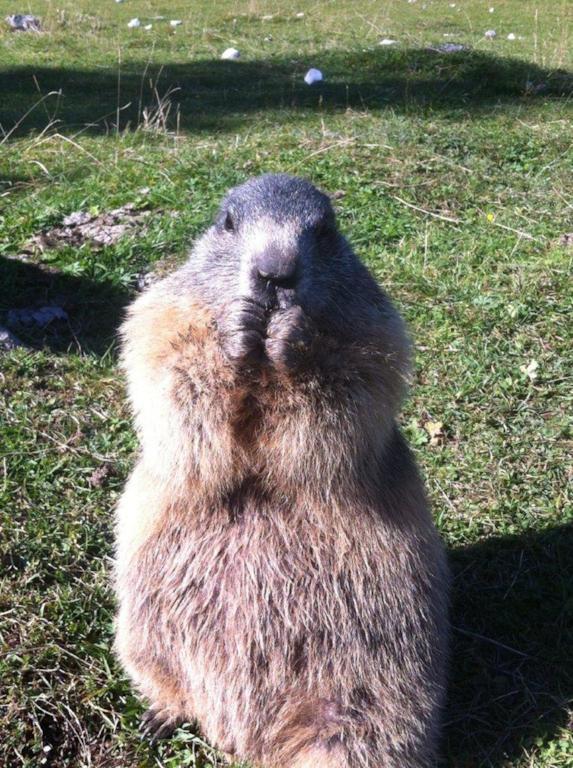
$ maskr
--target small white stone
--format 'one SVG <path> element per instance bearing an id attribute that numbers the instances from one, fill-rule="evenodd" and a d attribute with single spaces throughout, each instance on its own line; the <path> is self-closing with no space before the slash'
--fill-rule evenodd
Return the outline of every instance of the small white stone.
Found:
<path id="1" fill-rule="evenodd" d="M 116 3 L 120 3 L 124 2 L 124 0 L 115 0 Z"/>
<path id="2" fill-rule="evenodd" d="M 305 15 L 305 13 L 303 12 L 298 12 L 296 15 L 297 18 L 303 18 Z"/>
<path id="3" fill-rule="evenodd" d="M 516 35 L 513 33 L 509 33 L 507 36 L 507 40 L 512 41 L 516 40 Z"/>
<path id="4" fill-rule="evenodd" d="M 494 7 L 490 7 L 489 10 L 490 15 L 492 12 L 493 14 L 495 10 Z"/>
<path id="5" fill-rule="evenodd" d="M 182 25 L 182 20 L 174 19 L 175 20 L 170 20 L 170 26 L 172 27 L 176 27 Z"/>
<path id="6" fill-rule="evenodd" d="M 17 347 L 23 346 L 22 342 L 9 330 L 1 325 L 0 328 L 0 351 L 8 351 L 13 349 Z"/>
<path id="7" fill-rule="evenodd" d="M 391 39 L 385 38 L 378 42 L 380 46 L 390 46 L 394 45 L 399 44 L 399 41 Z"/>
<path id="8" fill-rule="evenodd" d="M 137 28 L 141 26 L 141 21 L 137 18 L 133 18 L 128 22 L 127 26 L 130 28 Z"/>
<path id="9" fill-rule="evenodd" d="M 494 30 L 487 30 L 484 34 L 484 36 L 488 39 L 494 39 L 497 35 L 496 31 Z"/>
<path id="10" fill-rule="evenodd" d="M 240 52 L 236 48 L 230 47 L 225 50 L 221 55 L 221 59 L 227 60 L 240 59 Z"/>
<path id="11" fill-rule="evenodd" d="M 520 366 L 520 371 L 526 375 L 531 381 L 535 381 L 538 377 L 539 363 L 533 359 L 526 365 Z"/>
<path id="12" fill-rule="evenodd" d="M 304 78 L 305 83 L 309 86 L 317 82 L 323 81 L 323 75 L 321 71 L 315 68 L 309 69 Z"/>
<path id="13" fill-rule="evenodd" d="M 456 7 L 456 3 L 450 3 L 449 6 L 450 8 L 454 8 Z"/>
<path id="14" fill-rule="evenodd" d="M 144 29 L 148 31 L 149 30 L 151 30 L 153 25 L 152 24 L 148 24 L 144 26 Z"/>

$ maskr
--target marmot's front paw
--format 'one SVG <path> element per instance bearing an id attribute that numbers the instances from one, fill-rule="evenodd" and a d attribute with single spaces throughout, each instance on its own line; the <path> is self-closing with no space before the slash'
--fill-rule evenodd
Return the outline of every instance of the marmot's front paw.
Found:
<path id="1" fill-rule="evenodd" d="M 159 707 L 150 707 L 142 717 L 140 725 L 140 731 L 144 737 L 148 738 L 152 744 L 160 740 L 165 739 L 170 737 L 179 725 L 183 722 L 182 718 L 176 716 L 167 709 Z"/>
<path id="2" fill-rule="evenodd" d="M 239 367 L 254 365 L 262 360 L 263 354 L 263 341 L 266 321 L 264 308 L 249 298 L 242 297 L 235 300 L 229 305 L 219 323 L 222 347 L 226 357 L 230 362 Z"/>
<path id="3" fill-rule="evenodd" d="M 312 321 L 298 305 L 283 311 L 278 311 L 272 316 L 267 329 L 267 338 L 265 344 L 265 351 L 270 361 L 278 370 L 287 371 L 292 371 L 301 367 L 310 357 L 311 347 L 316 335 L 316 329 Z"/>

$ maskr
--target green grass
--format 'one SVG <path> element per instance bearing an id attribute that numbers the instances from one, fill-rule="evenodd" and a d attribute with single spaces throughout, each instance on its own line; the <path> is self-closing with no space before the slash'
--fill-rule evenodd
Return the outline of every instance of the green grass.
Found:
<path id="1" fill-rule="evenodd" d="M 416 377 L 401 420 L 425 473 L 437 523 L 450 549 L 455 576 L 452 674 L 443 748 L 444 767 L 569 768 L 573 765 L 573 512 L 571 503 L 573 251 L 558 244 L 562 233 L 573 231 L 572 126 L 573 8 L 569 0 L 438 1 L 218 2 L 40 2 L 19 6 L 0 0 L 0 17 L 22 10 L 42 16 L 45 34 L 0 34 L 0 325 L 10 309 L 54 302 L 68 310 L 70 326 L 21 337 L 33 346 L 0 355 L 0 474 L 0 765 L 61 768 L 213 766 L 217 759 L 188 725 L 172 741 L 152 750 L 136 733 L 141 707 L 111 653 L 114 604 L 110 588 L 112 511 L 137 450 L 116 362 L 115 330 L 138 275 L 159 261 L 182 261 L 188 242 L 206 226 L 226 188 L 256 173 L 279 170 L 305 175 L 330 192 L 345 191 L 337 203 L 341 228 L 404 312 L 416 342 Z M 25 262 L 13 259 L 31 236 L 76 209 L 105 211 L 132 201 L 154 211 L 145 229 L 99 251 L 87 246 L 51 251 Z M 184 20 L 175 32 L 156 19 L 150 31 L 127 29 L 127 21 L 137 15 L 145 24 L 157 15 Z M 325 85 L 307 89 L 301 79 L 309 65 L 325 71 Z M 469 51 L 447 56 L 426 49 L 442 42 L 462 42 Z M 240 62 L 221 62 L 219 53 L 232 44 L 242 51 Z M 433 445 L 426 425 L 441 421 L 444 437 Z M 378 47 L 382 37 L 398 38 L 400 47 Z M 533 360 L 539 364 L 533 379 L 524 370 Z M 494 42 L 482 37 L 489 27 L 499 32 Z"/>

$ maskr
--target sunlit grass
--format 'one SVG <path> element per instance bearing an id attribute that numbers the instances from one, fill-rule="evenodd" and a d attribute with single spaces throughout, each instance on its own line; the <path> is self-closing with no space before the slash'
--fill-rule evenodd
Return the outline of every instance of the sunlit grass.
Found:
<path id="1" fill-rule="evenodd" d="M 137 451 L 116 363 L 115 328 L 141 274 L 159 263 L 182 261 L 188 242 L 207 225 L 225 189 L 253 174 L 278 170 L 307 176 L 335 196 L 340 226 L 403 311 L 416 342 L 416 377 L 401 422 L 424 470 L 437 522 L 451 550 L 455 579 L 452 676 L 442 763 L 453 768 L 569 768 L 573 763 L 569 710 L 573 693 L 573 546 L 571 494 L 572 250 L 558 241 L 573 229 L 571 89 L 573 8 L 568 1 L 432 2 L 219 3 L 101 2 L 70 4 L 35 3 L 26 10 L 43 18 L 43 35 L 0 33 L 0 325 L 13 308 L 51 304 L 65 307 L 71 322 L 42 334 L 15 329 L 30 347 L 0 354 L 0 549 L 3 573 L 0 588 L 0 765 L 35 767 L 216 765 L 216 756 L 189 725 L 172 741 L 152 750 L 136 733 L 141 707 L 111 655 L 113 606 L 109 580 L 112 549 L 112 509 Z M 108 248 L 68 247 L 15 261 L 30 237 L 76 210 L 107 211 L 131 201 L 153 212 L 141 229 Z M 323 69 L 325 85 L 309 89 L 301 79 L 309 65 Z M 451 56 L 426 50 L 443 42 L 460 42 L 469 50 Z M 220 53 L 231 44 L 241 51 L 240 62 L 220 62 Z M 126 28 L 133 16 L 153 25 L 152 30 Z M 0 0 L 0 17 L 19 10 Z M 397 46 L 378 46 L 384 37 L 400 40 Z M 484 39 L 486 29 L 498 31 L 494 41 Z M 184 21 L 174 32 L 168 19 Z"/>

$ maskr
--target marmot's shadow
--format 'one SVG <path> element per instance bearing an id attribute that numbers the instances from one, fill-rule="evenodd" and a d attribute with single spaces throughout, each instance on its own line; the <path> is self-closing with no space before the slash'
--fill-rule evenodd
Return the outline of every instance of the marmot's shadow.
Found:
<path id="1" fill-rule="evenodd" d="M 70 275 L 53 270 L 49 266 L 12 259 L 0 258 L 0 326 L 6 326 L 23 343 L 35 348 L 44 347 L 56 352 L 90 352 L 102 355 L 114 344 L 117 328 L 123 316 L 123 312 L 131 293 L 126 289 L 109 282 Z M 62 316 L 50 319 L 48 311 L 46 324 L 13 320 L 19 316 L 18 310 L 40 310 L 46 308 L 63 310 Z"/>
<path id="2" fill-rule="evenodd" d="M 455 578 L 453 617 L 452 671 L 443 749 L 444 765 L 459 768 L 497 767 L 503 765 L 505 759 L 518 757 L 539 738 L 555 738 L 558 728 L 572 725 L 567 709 L 573 700 L 573 526 L 565 526 L 538 533 L 491 539 L 464 549 L 454 550 L 451 556 Z"/>

